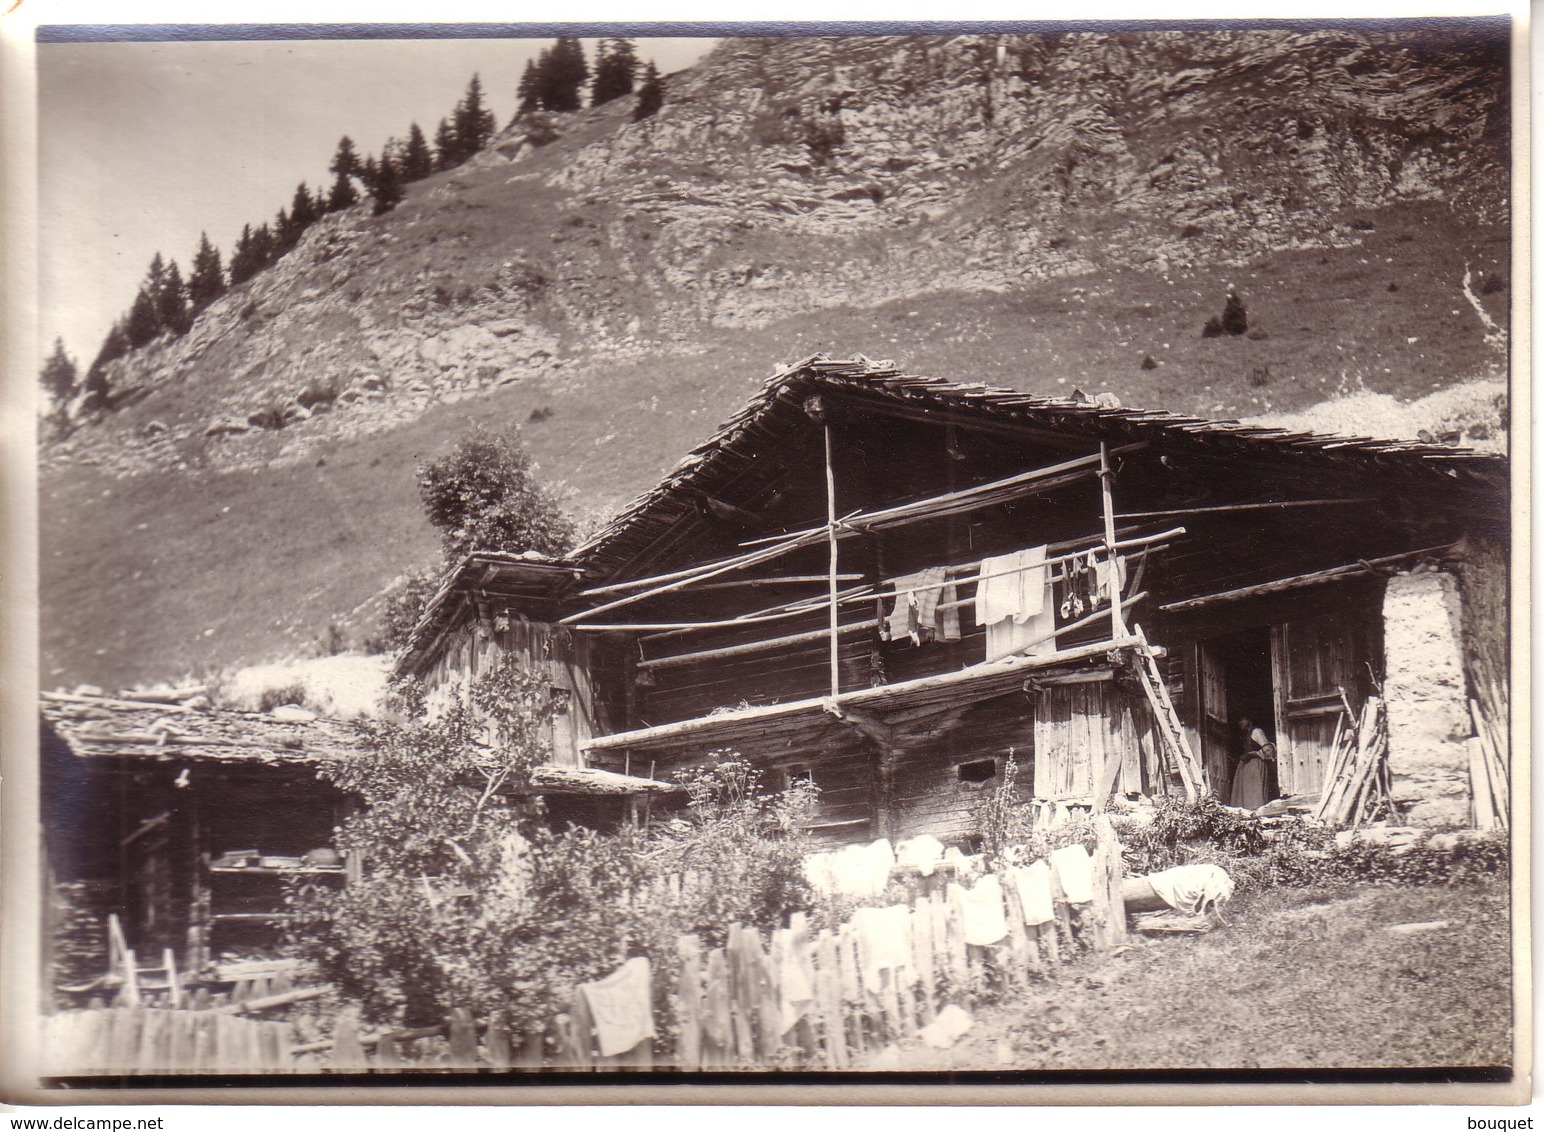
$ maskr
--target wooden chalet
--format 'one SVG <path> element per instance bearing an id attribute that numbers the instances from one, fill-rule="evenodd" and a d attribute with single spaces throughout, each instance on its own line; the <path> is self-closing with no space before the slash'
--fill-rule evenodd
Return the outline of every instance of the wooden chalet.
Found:
<path id="1" fill-rule="evenodd" d="M 815 356 L 775 374 L 747 406 L 591 541 L 560 562 L 530 555 L 472 554 L 453 574 L 414 633 L 398 667 L 442 690 L 507 651 L 545 666 L 569 707 L 554 725 L 554 763 L 660 781 L 725 749 L 740 752 L 781 780 L 810 777 L 822 791 L 817 830 L 836 841 L 928 834 L 968 844 L 979 802 L 1013 757 L 1025 796 L 1098 807 L 1113 793 L 1228 792 L 1238 717 L 1248 716 L 1279 744 L 1279 793 L 1309 795 L 1322 787 L 1339 719 L 1376 690 L 1387 704 L 1394 796 L 1409 822 L 1471 825 L 1469 741 L 1476 711 L 1507 732 L 1509 473 L 1505 458 L 1436 444 L 1306 434 L 904 375 L 890 364 Z M 1040 562 L 1036 621 L 977 623 L 977 588 L 995 580 L 988 559 Z"/>
<path id="2" fill-rule="evenodd" d="M 318 774 L 325 762 L 353 757 L 359 741 L 353 726 L 292 708 L 259 713 L 217 710 L 163 699 L 44 693 L 41 698 L 41 784 L 47 917 L 43 934 L 52 984 L 94 992 L 114 959 L 104 924 L 113 916 L 118 946 L 132 948 L 153 982 L 172 963 L 185 983 L 280 954 L 287 883 L 346 884 L 354 864 L 333 850 L 336 827 L 357 803 Z M 555 817 L 597 824 L 624 820 L 629 802 L 650 792 L 671 792 L 676 788 L 574 764 L 535 767 L 531 789 L 547 796 Z"/>

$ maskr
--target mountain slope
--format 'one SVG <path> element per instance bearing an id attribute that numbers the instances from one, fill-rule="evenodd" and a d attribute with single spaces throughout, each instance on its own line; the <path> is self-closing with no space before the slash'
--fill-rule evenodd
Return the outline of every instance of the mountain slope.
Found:
<path id="1" fill-rule="evenodd" d="M 1345 31 L 728 41 L 672 82 L 658 117 L 632 124 L 629 102 L 517 123 L 469 165 L 415 185 L 395 212 L 375 219 L 364 208 L 326 218 L 279 265 L 215 303 L 185 339 L 153 345 L 114 367 L 123 407 L 44 453 L 44 680 L 119 682 L 298 648 L 435 550 L 413 500 L 412 465 L 475 423 L 523 430 L 545 473 L 570 485 L 580 506 L 603 511 L 637 491 L 735 406 L 773 365 L 821 349 L 895 357 L 912 370 L 1045 391 L 1113 389 L 1128 403 L 1223 415 L 1302 408 L 1353 386 L 1406 396 L 1496 370 L 1503 362 L 1460 288 L 1467 270 L 1483 309 L 1505 325 L 1507 134 L 1502 52 L 1487 38 L 1418 39 Z M 1253 336 L 1201 339 L 1231 283 L 1245 295 Z M 328 412 L 296 413 L 293 400 L 305 390 L 341 393 Z M 246 423 L 263 409 L 294 418 L 280 430 Z"/>

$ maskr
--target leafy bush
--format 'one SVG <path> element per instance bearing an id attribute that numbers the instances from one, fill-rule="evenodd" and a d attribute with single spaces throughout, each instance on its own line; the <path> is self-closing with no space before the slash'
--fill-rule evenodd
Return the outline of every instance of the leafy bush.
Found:
<path id="1" fill-rule="evenodd" d="M 536 551 L 552 555 L 563 554 L 573 543 L 574 527 L 554 495 L 532 475 L 530 458 L 517 443 L 478 432 L 463 438 L 451 453 L 418 469 L 419 495 L 430 522 L 441 531 L 442 543 L 447 559 L 452 562 L 475 550 Z"/>
<path id="2" fill-rule="evenodd" d="M 430 599 L 438 589 L 440 576 L 439 571 L 429 570 L 408 576 L 400 587 L 392 591 L 385 600 L 379 618 L 380 632 L 378 642 L 383 651 L 394 651 L 405 646 L 413 629 L 421 618 Z"/>
<path id="3" fill-rule="evenodd" d="M 372 1022 L 402 1026 L 438 1023 L 454 1005 L 480 1016 L 505 1009 L 517 1031 L 543 1027 L 570 1005 L 575 984 L 605 976 L 632 954 L 650 957 L 665 1032 L 679 933 L 700 930 L 709 946 L 721 945 L 729 922 L 780 927 L 787 912 L 812 904 L 801 864 L 808 845 L 802 826 L 815 798 L 807 783 L 781 794 L 762 794 L 758 773 L 732 752 L 681 778 L 690 801 L 682 817 L 643 829 L 626 824 L 616 833 L 546 827 L 542 803 L 527 793 L 531 769 L 547 752 L 546 726 L 555 707 L 547 680 L 507 659 L 476 680 L 433 722 L 424 722 L 422 687 L 408 681 L 399 688 L 398 703 L 409 723 L 361 723 L 362 752 L 327 766 L 323 774 L 364 803 L 339 832 L 338 847 L 362 858 L 363 878 L 339 890 L 299 886 L 290 893 L 290 942 Z M 668 886 L 664 877 L 696 873 L 696 885 Z"/>
<path id="4" fill-rule="evenodd" d="M 1220 337 L 1224 335 L 1221 319 L 1217 316 L 1213 316 L 1206 321 L 1203 327 L 1202 333 L 1202 337 L 1208 339 Z"/>

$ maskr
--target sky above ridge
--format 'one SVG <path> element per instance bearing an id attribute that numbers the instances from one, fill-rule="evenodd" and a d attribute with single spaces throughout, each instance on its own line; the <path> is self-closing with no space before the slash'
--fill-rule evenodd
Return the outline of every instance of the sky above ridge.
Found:
<path id="1" fill-rule="evenodd" d="M 451 112 L 475 71 L 501 128 L 515 110 L 515 87 L 526 62 L 551 40 L 426 39 L 422 40 L 335 40 L 43 43 L 37 49 L 39 184 L 39 359 L 59 335 L 82 368 L 88 366 L 114 319 L 126 312 L 154 254 L 178 261 L 185 277 L 203 231 L 226 260 L 243 224 L 268 222 L 292 198 L 297 182 L 329 184 L 328 166 L 340 136 L 350 135 L 361 153 L 375 153 L 389 136 L 403 137 L 415 120 L 432 141 L 437 120 Z M 639 40 L 638 53 L 667 73 L 690 66 L 711 47 L 711 39 Z"/>

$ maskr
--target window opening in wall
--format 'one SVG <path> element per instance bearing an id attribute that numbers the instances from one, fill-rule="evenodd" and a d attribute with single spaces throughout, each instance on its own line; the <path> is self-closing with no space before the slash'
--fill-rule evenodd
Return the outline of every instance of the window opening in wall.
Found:
<path id="1" fill-rule="evenodd" d="M 963 783 L 978 784 L 988 782 L 997 776 L 997 764 L 995 759 L 986 759 L 960 764 L 957 769 L 958 780 Z"/>
<path id="2" fill-rule="evenodd" d="M 784 779 L 785 787 L 791 787 L 797 783 L 813 783 L 812 772 L 808 766 L 800 765 L 794 765 L 786 768 L 784 772 Z"/>

